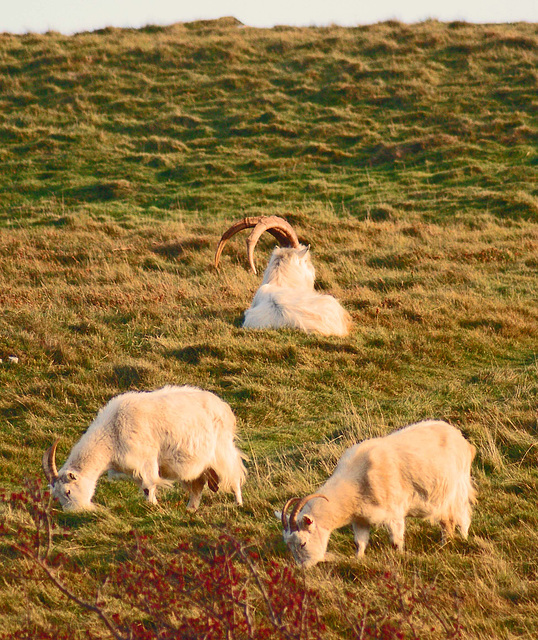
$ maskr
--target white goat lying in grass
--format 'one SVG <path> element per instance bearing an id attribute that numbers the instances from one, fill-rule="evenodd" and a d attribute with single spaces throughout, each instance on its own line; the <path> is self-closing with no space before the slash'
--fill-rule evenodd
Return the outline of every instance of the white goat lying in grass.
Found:
<path id="1" fill-rule="evenodd" d="M 388 528 L 393 544 L 403 551 L 406 516 L 416 516 L 440 523 L 443 533 L 443 542 L 454 535 L 455 527 L 459 527 L 462 538 L 467 537 L 471 519 L 471 505 L 476 497 L 470 474 L 471 463 L 475 454 L 475 448 L 465 440 L 460 431 L 445 422 L 437 421 L 425 421 L 404 428 L 384 437 L 367 440 L 353 446 L 345 451 L 332 475 L 317 493 L 302 498 L 290 498 L 281 513 L 275 512 L 283 524 L 283 537 L 298 564 L 306 568 L 324 560 L 329 537 L 333 530 L 349 524 L 353 527 L 358 557 L 362 556 L 368 543 L 370 526 L 383 525 Z M 293 504 L 293 508 L 288 518 L 287 511 Z"/>
<path id="2" fill-rule="evenodd" d="M 235 493 L 238 504 L 242 504 L 241 486 L 246 474 L 241 454 L 234 445 L 236 421 L 230 406 L 213 393 L 189 386 L 167 386 L 159 390 L 150 392 L 129 392 L 113 398 L 99 413 L 86 432 L 72 450 L 66 462 L 58 473 L 55 461 L 57 441 L 43 454 L 43 469 L 52 489 L 53 496 L 59 500 L 65 510 L 93 509 L 92 499 L 98 478 L 108 470 L 114 475 L 124 474 L 134 479 L 144 492 L 150 503 L 156 503 L 156 490 L 158 486 L 170 486 L 175 479 L 181 481 L 189 493 L 190 498 L 187 508 L 195 510 L 199 505 L 202 491 L 206 481 L 213 492 L 221 488 Z"/>
<path id="3" fill-rule="evenodd" d="M 314 290 L 315 270 L 311 262 L 309 246 L 301 245 L 294 230 L 288 222 L 276 216 L 247 218 L 234 224 L 222 236 L 215 255 L 215 267 L 217 267 L 226 241 L 241 229 L 255 227 L 247 240 L 248 259 L 252 270 L 256 273 L 254 262 L 254 247 L 264 231 L 271 233 L 282 246 L 274 249 L 263 277 L 263 281 L 245 315 L 243 327 L 256 329 L 289 327 L 307 332 L 315 332 L 325 335 L 346 336 L 351 328 L 351 317 L 333 296 L 318 293 Z"/>

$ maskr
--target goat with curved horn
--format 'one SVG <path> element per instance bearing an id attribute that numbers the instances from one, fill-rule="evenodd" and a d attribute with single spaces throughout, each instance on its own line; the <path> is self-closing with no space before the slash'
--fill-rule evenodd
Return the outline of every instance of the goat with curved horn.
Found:
<path id="1" fill-rule="evenodd" d="M 174 481 L 180 481 L 190 495 L 187 509 L 197 510 L 206 482 L 212 491 L 234 492 L 237 504 L 242 504 L 241 488 L 247 474 L 242 460 L 246 457 L 235 447 L 236 420 L 231 407 L 216 395 L 208 391 L 186 385 L 181 387 L 169 385 L 154 391 L 130 391 L 113 398 L 100 411 L 88 429 L 74 446 L 64 464 L 57 470 L 55 456 L 58 440 L 44 452 L 42 460 L 43 470 L 51 486 L 51 495 L 61 503 L 64 510 L 89 510 L 95 508 L 92 500 L 98 480 L 106 471 L 112 478 L 123 477 L 132 478 L 140 487 L 149 503 L 157 504 L 156 492 L 161 487 L 170 487 Z"/>
<path id="2" fill-rule="evenodd" d="M 274 513 L 282 522 L 284 540 L 298 564 L 306 568 L 329 558 L 326 551 L 331 531 L 347 525 L 352 525 L 358 558 L 363 555 L 368 544 L 371 526 L 384 525 L 389 531 L 393 545 L 402 552 L 404 545 L 405 521 L 407 516 L 418 516 L 441 525 L 443 544 L 454 535 L 456 526 L 465 540 L 471 521 L 471 507 L 476 495 L 470 472 L 475 449 L 456 428 L 445 422 L 430 420 L 408 426 L 383 437 L 366 440 L 351 447 L 344 452 L 333 474 L 317 492 L 304 498 L 292 498 L 286 502 L 282 513 Z M 286 516 L 291 506 L 291 515 Z"/>
<path id="3" fill-rule="evenodd" d="M 351 328 L 351 318 L 334 297 L 314 291 L 315 273 L 310 256 L 310 247 L 301 244 L 292 226 L 283 218 L 276 216 L 259 216 L 245 218 L 233 224 L 222 236 L 217 247 L 214 264 L 217 269 L 221 255 L 227 240 L 243 229 L 253 228 L 247 240 L 247 253 L 250 266 L 255 275 L 254 250 L 261 235 L 266 231 L 275 237 L 280 246 L 274 249 L 264 274 L 262 283 L 255 295 L 251 306 L 245 313 L 243 328 L 262 329 L 294 328 L 305 332 L 315 332 L 325 335 L 346 336 Z"/>

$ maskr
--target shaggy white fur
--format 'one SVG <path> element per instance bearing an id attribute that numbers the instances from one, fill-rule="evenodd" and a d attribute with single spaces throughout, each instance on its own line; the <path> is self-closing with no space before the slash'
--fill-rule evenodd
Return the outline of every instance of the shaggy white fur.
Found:
<path id="1" fill-rule="evenodd" d="M 471 519 L 471 505 L 475 500 L 475 491 L 469 470 L 476 450 L 456 428 L 442 421 L 425 421 L 404 428 L 384 437 L 367 440 L 346 450 L 331 477 L 305 504 L 303 499 L 289 517 L 284 513 L 284 539 L 298 564 L 307 567 L 324 560 L 329 537 L 333 530 L 349 524 L 353 527 L 358 557 L 362 556 L 368 543 L 370 526 L 383 525 L 388 528 L 393 544 L 403 551 L 406 516 L 417 516 L 442 525 L 443 541 L 453 536 L 457 525 L 463 538 L 467 537 Z M 282 513 L 276 513 L 277 517 L 282 518 Z"/>
<path id="2" fill-rule="evenodd" d="M 319 293 L 314 290 L 315 270 L 311 261 L 309 248 L 301 245 L 297 248 L 275 247 L 265 271 L 262 284 L 256 293 L 250 307 L 245 313 L 243 327 L 255 329 L 273 328 L 277 329 L 286 327 L 308 332 L 315 332 L 324 335 L 346 336 L 351 328 L 351 317 L 333 296 Z"/>
<path id="3" fill-rule="evenodd" d="M 94 421 L 72 450 L 67 460 L 55 477 L 44 457 L 45 472 L 51 482 L 53 496 L 59 500 L 65 510 L 93 509 L 92 499 L 98 478 L 108 470 L 115 476 L 123 474 L 135 480 L 144 492 L 149 502 L 156 503 L 156 487 L 169 485 L 176 480 L 181 481 L 189 493 L 188 509 L 196 509 L 200 502 L 202 490 L 206 482 L 214 492 L 220 487 L 224 490 L 234 492 L 238 503 L 242 504 L 241 487 L 246 475 L 241 453 L 234 445 L 236 421 L 230 406 L 213 393 L 189 386 L 168 386 L 152 392 L 129 392 L 113 398 L 98 414 Z M 55 469 L 53 448 L 52 463 Z"/>

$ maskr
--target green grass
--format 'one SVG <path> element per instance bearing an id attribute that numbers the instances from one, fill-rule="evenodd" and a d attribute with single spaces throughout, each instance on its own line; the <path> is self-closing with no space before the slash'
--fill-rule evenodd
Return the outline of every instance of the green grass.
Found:
<path id="1" fill-rule="evenodd" d="M 159 508 L 148 508 L 132 484 L 101 482 L 95 500 L 107 508 L 94 515 L 58 515 L 72 534 L 62 545 L 91 581 L 101 579 L 110 563 L 119 562 L 126 532 L 133 528 L 152 535 L 165 552 L 175 540 L 214 536 L 216 526 L 237 526 L 271 557 L 287 558 L 273 514 L 291 495 L 313 491 L 330 474 L 342 450 L 352 442 L 431 416 L 456 424 L 479 449 L 474 469 L 479 499 L 468 540 L 439 549 L 440 533 L 425 523 L 409 522 L 406 555 L 397 557 L 382 530 L 375 533 L 363 562 L 354 561 L 351 531 L 341 530 L 329 542 L 339 560 L 314 569 L 306 579 L 322 591 L 325 616 L 332 618 L 338 594 L 351 589 L 359 598 L 375 604 L 377 583 L 370 575 L 392 568 L 410 579 L 434 580 L 449 607 L 455 589 L 461 599 L 462 618 L 472 638 L 532 638 L 538 633 L 537 308 L 538 196 L 536 188 L 536 25 L 401 24 L 392 22 L 366 27 L 255 30 L 222 20 L 132 31 L 113 29 L 67 37 L 58 34 L 0 35 L 0 368 L 1 487 L 17 489 L 26 476 L 40 475 L 40 454 L 58 435 L 60 462 L 106 401 L 121 391 L 187 383 L 213 390 L 230 403 L 239 419 L 241 446 L 250 457 L 244 508 L 236 508 L 228 496 L 205 494 L 199 514 L 188 515 L 180 489 L 163 494 Z M 285 331 L 245 332 L 239 325 L 260 279 L 247 271 L 243 238 L 237 237 L 227 245 L 220 274 L 209 266 L 224 225 L 244 215 L 284 215 L 312 247 L 320 289 L 333 293 L 353 315 L 355 329 L 347 339 L 326 338 Z M 36 584 L 26 594 L 15 578 L 16 560 L 4 554 L 0 606 L 7 632 L 27 623 L 72 630 L 74 638 L 99 625 Z M 262 239 L 256 256 L 260 266 L 268 257 L 271 243 Z M 16 516 L 3 510 L 8 524 Z"/>

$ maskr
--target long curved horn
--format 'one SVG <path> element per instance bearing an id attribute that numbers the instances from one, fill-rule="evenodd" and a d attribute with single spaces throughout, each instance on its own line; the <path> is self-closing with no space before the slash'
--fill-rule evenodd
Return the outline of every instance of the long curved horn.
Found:
<path id="1" fill-rule="evenodd" d="M 294 230 L 286 220 L 277 216 L 271 216 L 269 217 L 263 217 L 253 230 L 246 241 L 248 258 L 251 268 L 255 274 L 257 273 L 254 262 L 254 249 L 261 235 L 266 231 L 272 234 L 278 241 L 281 246 L 288 247 L 298 248 L 300 243 Z"/>
<path id="2" fill-rule="evenodd" d="M 254 263 L 254 249 L 261 235 L 266 231 L 273 235 L 281 246 L 297 248 L 300 244 L 296 233 L 289 223 L 284 219 L 278 216 L 259 216 L 245 218 L 235 223 L 222 235 L 217 248 L 215 256 L 215 267 L 218 268 L 219 260 L 227 240 L 241 230 L 254 227 L 247 240 L 247 252 L 250 266 L 255 274 L 257 273 Z"/>
<path id="3" fill-rule="evenodd" d="M 260 220 L 261 216 L 255 217 L 245 218 L 233 224 L 228 230 L 224 232 L 217 247 L 214 264 L 216 268 L 218 268 L 219 260 L 227 240 L 240 231 L 247 228 L 255 227 Z"/>
<path id="4" fill-rule="evenodd" d="M 53 485 L 58 477 L 58 473 L 55 461 L 55 457 L 57 446 L 59 442 L 58 438 L 54 443 L 49 449 L 44 452 L 42 459 L 42 467 L 49 484 Z"/>
<path id="5" fill-rule="evenodd" d="M 281 515 L 281 520 L 283 528 L 286 532 L 288 529 L 288 524 L 286 520 L 287 512 L 291 505 L 301 500 L 300 499 L 299 497 L 293 497 L 288 500 L 285 504 L 282 510 Z"/>
<path id="6" fill-rule="evenodd" d="M 306 504 L 306 503 L 315 498 L 323 498 L 328 501 L 330 500 L 324 495 L 322 494 L 311 494 L 299 500 L 295 505 L 290 515 L 290 531 L 298 531 L 297 516 L 300 511 Z"/>

